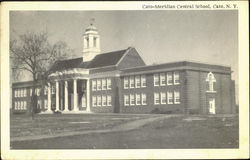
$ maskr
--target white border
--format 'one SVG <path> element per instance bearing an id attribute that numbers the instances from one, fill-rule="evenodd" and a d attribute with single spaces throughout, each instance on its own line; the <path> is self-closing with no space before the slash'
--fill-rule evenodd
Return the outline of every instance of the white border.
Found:
<path id="1" fill-rule="evenodd" d="M 3 159 L 82 159 L 115 159 L 119 158 L 128 159 L 144 159 L 148 158 L 153 159 L 158 158 L 162 159 L 169 158 L 171 159 L 176 158 L 185 159 L 190 158 L 194 159 L 207 158 L 245 158 L 249 157 L 249 83 L 248 79 L 249 75 L 249 54 L 249 46 L 248 5 L 247 1 L 233 1 L 229 2 L 221 1 L 213 2 L 215 1 L 205 1 L 203 2 L 199 1 L 193 2 L 189 1 L 177 2 L 169 2 L 164 2 L 85 2 L 8 2 L 1 3 L 1 155 Z M 240 110 L 239 114 L 240 128 L 240 149 L 160 149 L 138 149 L 134 150 L 130 149 L 126 150 L 122 149 L 110 150 L 9 150 L 9 116 L 10 88 L 9 74 L 8 70 L 9 66 L 9 11 L 12 10 L 141 10 L 143 4 L 170 4 L 174 5 L 183 4 L 211 4 L 212 7 L 215 4 L 237 4 L 239 13 L 239 69 L 239 102 Z M 150 10 L 160 10 L 158 9 L 147 9 Z M 173 9 L 165 9 L 169 11 Z M 210 9 L 215 11 L 215 8 Z"/>

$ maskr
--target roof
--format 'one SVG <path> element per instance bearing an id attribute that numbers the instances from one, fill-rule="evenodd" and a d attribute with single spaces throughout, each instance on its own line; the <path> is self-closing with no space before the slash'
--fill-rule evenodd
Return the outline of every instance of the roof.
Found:
<path id="1" fill-rule="evenodd" d="M 70 69 L 75 68 L 87 68 L 85 69 L 98 68 L 103 67 L 116 65 L 126 52 L 129 49 L 126 49 L 122 50 L 116 51 L 100 54 L 94 57 L 95 58 L 91 61 L 85 62 L 84 63 L 82 57 L 73 59 L 63 60 L 56 61 L 54 65 L 51 67 L 50 71 L 54 71 Z"/>

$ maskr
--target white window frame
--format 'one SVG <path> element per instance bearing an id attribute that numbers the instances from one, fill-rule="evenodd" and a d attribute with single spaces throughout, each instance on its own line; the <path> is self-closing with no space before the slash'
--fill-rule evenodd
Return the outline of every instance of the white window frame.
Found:
<path id="1" fill-rule="evenodd" d="M 98 91 L 102 90 L 101 81 L 99 78 L 97 81 L 97 91 Z"/>
<path id="2" fill-rule="evenodd" d="M 154 105 L 159 105 L 160 103 L 160 97 L 159 93 L 156 93 L 155 91 L 154 96 Z M 158 99 L 158 103 L 157 101 Z"/>
<path id="3" fill-rule="evenodd" d="M 173 79 L 172 72 L 167 72 L 167 85 L 173 85 Z M 171 81 L 171 82 L 168 81 L 172 80 Z"/>
<path id="4" fill-rule="evenodd" d="M 107 80 L 106 79 L 102 79 L 102 90 L 107 90 Z"/>
<path id="5" fill-rule="evenodd" d="M 173 92 L 167 92 L 167 100 L 168 104 L 173 104 L 173 96 Z M 172 102 L 170 101 L 171 99 L 172 101 Z"/>
<path id="6" fill-rule="evenodd" d="M 102 104 L 102 98 L 99 94 L 97 97 L 97 106 L 101 106 Z"/>
<path id="7" fill-rule="evenodd" d="M 24 101 L 24 110 L 28 109 L 27 108 L 27 103 L 28 102 Z"/>
<path id="8" fill-rule="evenodd" d="M 129 87 L 129 78 L 128 77 L 124 77 L 124 89 L 128 89 Z"/>
<path id="9" fill-rule="evenodd" d="M 135 105 L 135 95 L 134 94 L 130 94 L 130 105 L 133 106 Z"/>
<path id="10" fill-rule="evenodd" d="M 111 95 L 107 95 L 107 106 L 112 106 L 112 99 Z"/>
<path id="11" fill-rule="evenodd" d="M 176 104 L 180 104 L 180 92 L 178 91 L 174 91 L 174 103 Z M 178 98 L 179 101 L 177 101 Z"/>
<path id="12" fill-rule="evenodd" d="M 129 95 L 124 95 L 124 106 L 129 106 L 130 102 L 129 99 Z"/>
<path id="13" fill-rule="evenodd" d="M 140 84 L 141 86 L 140 81 L 140 76 L 138 75 L 136 76 L 135 77 L 135 88 L 140 88 Z"/>
<path id="14" fill-rule="evenodd" d="M 161 97 L 161 104 L 166 104 L 166 93 L 164 92 L 162 92 L 160 93 Z"/>
<path id="15" fill-rule="evenodd" d="M 92 91 L 96 91 L 97 87 L 97 83 L 96 80 L 92 80 Z"/>
<path id="16" fill-rule="evenodd" d="M 136 94 L 135 97 L 136 101 L 136 105 L 141 105 L 141 95 L 140 94 Z"/>
<path id="17" fill-rule="evenodd" d="M 92 96 L 92 106 L 95 107 L 97 106 L 97 97 L 96 96 Z"/>
<path id="18" fill-rule="evenodd" d="M 216 80 L 213 73 L 211 72 L 209 72 L 207 76 L 206 80 L 208 83 L 208 88 L 207 92 L 216 92 L 214 88 L 214 84 L 216 81 Z"/>
<path id="19" fill-rule="evenodd" d="M 104 95 L 102 95 L 102 106 L 107 106 L 107 97 Z"/>
<path id="20" fill-rule="evenodd" d="M 141 104 L 143 105 L 147 105 L 147 95 L 144 93 L 142 93 L 141 96 Z M 145 103 L 144 104 L 144 102 L 145 102 Z"/>
<path id="21" fill-rule="evenodd" d="M 134 88 L 135 86 L 135 81 L 134 76 L 130 76 L 129 79 L 129 84 L 130 88 Z"/>
<path id="22" fill-rule="evenodd" d="M 159 81 L 159 74 L 157 73 L 153 75 L 154 82 L 154 86 L 159 86 L 160 82 Z"/>
<path id="23" fill-rule="evenodd" d="M 141 75 L 141 87 L 144 88 L 146 87 L 146 75 Z"/>
<path id="24" fill-rule="evenodd" d="M 160 73 L 160 86 L 166 86 L 166 74 L 164 73 Z"/>
<path id="25" fill-rule="evenodd" d="M 180 84 L 180 76 L 179 71 L 175 71 L 174 74 L 174 85 L 176 85 Z M 177 81 L 179 82 L 176 82 Z"/>
<path id="26" fill-rule="evenodd" d="M 107 90 L 111 90 L 112 86 L 111 78 L 107 78 Z"/>

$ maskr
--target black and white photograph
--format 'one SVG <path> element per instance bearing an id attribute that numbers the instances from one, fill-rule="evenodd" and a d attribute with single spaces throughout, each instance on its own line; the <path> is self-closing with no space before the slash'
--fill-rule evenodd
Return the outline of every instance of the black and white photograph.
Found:
<path id="1" fill-rule="evenodd" d="M 244 105 L 239 104 L 239 55 L 239 11 L 235 9 L 217 9 L 216 7 L 228 7 L 213 4 L 208 6 L 215 9 L 185 9 L 193 6 L 184 4 L 164 5 L 166 9 L 158 9 L 146 3 L 141 5 L 142 9 L 128 10 L 124 9 L 46 10 L 27 9 L 23 10 L 9 10 L 8 23 L 9 27 L 8 52 L 9 66 L 6 70 L 9 74 L 9 102 L 4 102 L 9 110 L 9 151 L 36 150 L 79 150 L 87 150 L 92 151 L 105 150 L 110 151 L 117 149 L 124 151 L 130 150 L 165 149 L 240 149 L 240 139 L 239 114 Z"/>

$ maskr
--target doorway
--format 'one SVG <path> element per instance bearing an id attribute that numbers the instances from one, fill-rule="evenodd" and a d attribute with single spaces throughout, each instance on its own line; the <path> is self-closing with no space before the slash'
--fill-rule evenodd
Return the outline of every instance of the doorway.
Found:
<path id="1" fill-rule="evenodd" d="M 215 109 L 215 98 L 209 98 L 209 113 L 212 114 L 216 114 Z"/>

